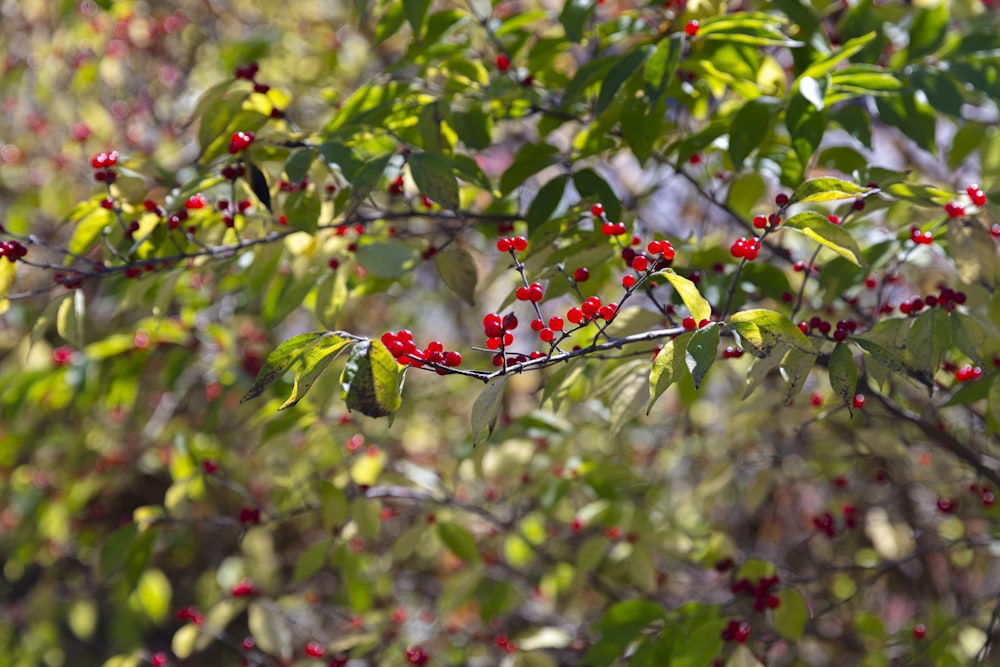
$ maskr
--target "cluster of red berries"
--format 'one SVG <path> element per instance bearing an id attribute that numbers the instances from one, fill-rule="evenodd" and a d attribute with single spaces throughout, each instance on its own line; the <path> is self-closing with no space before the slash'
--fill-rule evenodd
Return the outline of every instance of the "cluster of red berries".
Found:
<path id="1" fill-rule="evenodd" d="M 248 64 L 237 66 L 234 71 L 234 77 L 238 80 L 254 81 L 259 71 L 259 66 L 257 62 L 252 62 Z"/>
<path id="2" fill-rule="evenodd" d="M 119 158 L 119 153 L 113 150 L 106 153 L 99 153 L 93 156 L 91 160 L 91 165 L 96 171 L 94 177 L 96 181 L 109 183 L 114 182 L 116 178 L 116 174 L 112 169 L 116 165 Z"/>
<path id="3" fill-rule="evenodd" d="M 230 589 L 230 595 L 234 597 L 248 597 L 257 595 L 259 591 L 256 588 L 252 580 L 248 578 L 243 578 Z"/>
<path id="4" fill-rule="evenodd" d="M 175 619 L 181 621 L 189 621 L 197 626 L 201 626 L 204 621 L 203 615 L 193 606 L 189 606 L 179 609 L 175 614 Z"/>
<path id="5" fill-rule="evenodd" d="M 979 207 L 986 205 L 986 195 L 981 189 L 978 184 L 972 184 L 967 187 L 966 192 L 973 204 Z"/>
<path id="6" fill-rule="evenodd" d="M 325 654 L 325 649 L 319 642 L 313 641 L 308 641 L 304 648 L 304 652 L 307 657 L 316 658 L 320 658 Z"/>
<path id="7" fill-rule="evenodd" d="M 222 219 L 225 226 L 231 228 L 234 226 L 235 217 L 237 213 L 244 214 L 253 206 L 249 200 L 242 200 L 236 203 L 235 209 L 230 201 L 222 199 L 217 202 L 216 207 L 222 214 Z"/>
<path id="8" fill-rule="evenodd" d="M 574 324 L 585 324 L 599 317 L 608 321 L 614 318 L 618 311 L 618 304 L 614 302 L 602 305 L 600 298 L 596 296 L 591 296 L 584 300 L 579 307 L 573 307 L 567 310 L 565 318 Z"/>
<path id="9" fill-rule="evenodd" d="M 934 237 L 931 231 L 922 232 L 918 226 L 914 226 L 911 228 L 910 239 L 917 245 L 929 245 L 933 244 Z"/>
<path id="10" fill-rule="evenodd" d="M 307 175 L 299 182 L 291 182 L 284 179 L 279 179 L 279 192 L 286 192 L 290 193 L 306 189 L 310 183 Z"/>
<path id="11" fill-rule="evenodd" d="M 243 166 L 240 164 L 235 165 L 227 165 L 222 168 L 221 174 L 226 180 L 233 181 L 244 175 L 245 171 Z"/>
<path id="12" fill-rule="evenodd" d="M 773 213 L 768 216 L 760 215 L 755 216 L 752 221 L 753 226 L 758 229 L 766 229 L 768 226 L 775 227 L 779 225 L 781 221 L 781 217 L 777 213 Z"/>
<path id="13" fill-rule="evenodd" d="M 598 203 L 591 207 L 592 216 L 603 219 L 602 232 L 605 236 L 618 236 L 626 233 L 626 229 L 625 224 L 620 222 L 614 223 L 607 220 L 605 216 L 605 209 L 603 204 Z"/>
<path id="14" fill-rule="evenodd" d="M 494 350 L 511 345 L 514 339 L 513 334 L 510 332 L 516 329 L 519 323 L 517 318 L 512 312 L 503 317 L 496 313 L 489 313 L 484 316 L 483 322 L 484 332 L 487 338 L 487 348 Z"/>
<path id="15" fill-rule="evenodd" d="M 261 519 L 261 513 L 259 508 L 241 508 L 239 515 L 239 520 L 241 524 L 259 524 Z"/>
<path id="16" fill-rule="evenodd" d="M 254 132 L 249 132 L 237 131 L 231 135 L 231 140 L 228 148 L 229 154 L 237 154 L 247 149 L 254 140 L 255 136 Z"/>
<path id="17" fill-rule="evenodd" d="M 723 352 L 723 358 L 725 359 L 736 358 L 741 358 L 744 354 L 744 350 L 739 347 L 727 346 Z"/>
<path id="18" fill-rule="evenodd" d="M 965 215 L 965 207 L 958 202 L 950 201 L 943 207 L 949 218 L 959 218 Z"/>
<path id="19" fill-rule="evenodd" d="M 405 649 L 405 653 L 406 659 L 409 664 L 419 666 L 427 664 L 430 658 L 421 646 L 412 646 Z"/>
<path id="20" fill-rule="evenodd" d="M 812 523 L 815 528 L 821 531 L 829 538 L 834 538 L 837 534 L 836 522 L 833 516 L 830 512 L 825 512 L 821 515 L 813 517 Z M 857 508 L 853 505 L 848 503 L 843 505 L 841 509 L 844 517 L 844 526 L 849 529 L 856 527 L 857 523 Z"/>
<path id="21" fill-rule="evenodd" d="M 721 633 L 721 638 L 725 641 L 734 641 L 741 644 L 745 643 L 750 638 L 750 624 L 746 621 L 742 621 L 730 620 Z"/>
<path id="22" fill-rule="evenodd" d="M 0 257 L 5 257 L 9 262 L 13 263 L 27 255 L 27 248 L 16 240 L 7 240 L 0 242 Z"/>
<path id="23" fill-rule="evenodd" d="M 948 287 L 940 286 L 938 295 L 928 295 L 922 298 L 917 297 L 909 300 L 905 300 L 899 304 L 900 312 L 906 315 L 915 315 L 922 311 L 925 307 L 931 308 L 936 307 L 940 307 L 949 312 L 953 311 L 957 306 L 965 303 L 967 299 L 967 295 L 963 292 L 954 290 Z"/>
<path id="24" fill-rule="evenodd" d="M 504 649 L 506 653 L 511 654 L 515 653 L 517 650 L 517 644 L 509 639 L 506 635 L 502 634 L 496 637 L 495 642 L 498 647 Z"/>
<path id="25" fill-rule="evenodd" d="M 733 257 L 745 259 L 747 261 L 752 261 L 757 258 L 760 249 L 762 244 L 759 238 L 750 239 L 742 237 L 734 242 L 730 249 L 730 251 Z"/>
<path id="26" fill-rule="evenodd" d="M 983 372 L 982 368 L 978 366 L 972 367 L 974 366 L 967 365 L 955 371 L 955 380 L 959 383 L 977 380 L 982 376 Z"/>
<path id="27" fill-rule="evenodd" d="M 975 484 L 971 484 L 969 488 L 971 493 L 980 495 L 983 507 L 988 508 L 993 506 L 995 502 L 995 493 L 987 487 Z"/>
<path id="28" fill-rule="evenodd" d="M 496 247 L 498 251 L 504 253 L 512 251 L 522 252 L 527 249 L 528 243 L 527 239 L 521 235 L 516 237 L 502 237 L 497 240 Z"/>
<path id="29" fill-rule="evenodd" d="M 778 575 L 773 575 L 760 578 L 755 585 L 747 578 L 740 578 L 732 584 L 730 588 L 733 594 L 745 593 L 754 598 L 753 607 L 754 611 L 762 611 L 766 609 L 774 609 L 780 606 L 780 599 L 773 593 L 773 589 L 780 581 Z"/>
<path id="30" fill-rule="evenodd" d="M 462 364 L 462 355 L 456 351 L 445 351 L 441 342 L 432 340 L 422 351 L 415 345 L 412 333 L 408 330 L 404 329 L 397 332 L 385 332 L 381 337 L 382 342 L 398 363 L 419 368 L 426 363 L 447 367 L 456 367 Z M 442 375 L 448 372 L 442 368 L 437 368 L 437 372 Z"/>
<path id="31" fill-rule="evenodd" d="M 692 316 L 689 316 L 682 319 L 682 327 L 687 331 L 692 331 L 703 328 L 711 323 L 711 320 L 707 319 L 703 319 L 699 322 L 696 322 Z"/>
<path id="32" fill-rule="evenodd" d="M 515 293 L 517 300 L 522 301 L 530 301 L 534 303 L 539 303 L 544 297 L 544 290 L 541 284 L 537 282 L 532 282 L 530 285 L 518 287 Z"/>
<path id="33" fill-rule="evenodd" d="M 388 193 L 390 196 L 397 197 L 402 195 L 404 191 L 404 181 L 403 177 L 399 174 L 394 180 L 388 187 Z"/>

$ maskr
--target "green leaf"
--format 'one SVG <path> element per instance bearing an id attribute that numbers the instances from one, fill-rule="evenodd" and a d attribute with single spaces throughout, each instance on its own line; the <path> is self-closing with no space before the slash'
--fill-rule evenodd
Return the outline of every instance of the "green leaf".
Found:
<path id="1" fill-rule="evenodd" d="M 266 386 L 281 378 L 296 362 L 300 360 L 303 354 L 317 344 L 325 337 L 332 335 L 328 332 L 313 332 L 300 334 L 284 342 L 268 355 L 251 387 L 241 400 L 243 402 L 258 397 Z"/>
<path id="2" fill-rule="evenodd" d="M 560 174 L 541 187 L 529 207 L 526 216 L 526 220 L 530 236 L 535 231 L 552 216 L 562 199 L 570 175 Z"/>
<path id="3" fill-rule="evenodd" d="M 612 437 L 616 436 L 626 424 L 641 412 L 642 408 L 650 402 L 649 381 L 646 370 L 646 363 L 642 361 L 636 361 L 634 369 L 613 387 L 614 398 L 610 406 L 610 433 Z"/>
<path id="4" fill-rule="evenodd" d="M 586 199 L 596 196 L 596 201 L 604 205 L 606 214 L 609 219 L 615 221 L 620 220 L 622 212 L 621 203 L 611 187 L 604 178 L 590 167 L 574 172 L 572 176 L 574 186 L 581 198 Z"/>
<path id="5" fill-rule="evenodd" d="M 339 319 L 347 300 L 348 292 L 346 274 L 342 271 L 336 271 L 321 279 L 316 289 L 314 311 L 318 322 L 328 329 L 333 330 L 337 328 Z"/>
<path id="6" fill-rule="evenodd" d="M 381 341 L 364 340 L 353 347 L 341 377 L 341 395 L 350 411 L 357 410 L 369 417 L 379 417 L 391 415 L 400 408 L 404 366 L 400 366 Z"/>
<path id="7" fill-rule="evenodd" d="M 780 635 L 793 642 L 797 642 L 801 637 L 809 618 L 809 612 L 805 601 L 802 596 L 796 589 L 787 588 L 778 592 L 780 604 L 772 613 L 774 626 Z"/>
<path id="8" fill-rule="evenodd" d="M 402 0 L 402 4 L 404 8 L 406 19 L 412 27 L 413 33 L 419 43 L 421 39 L 423 26 L 426 19 L 427 13 L 431 4 L 431 0 Z"/>
<path id="9" fill-rule="evenodd" d="M 381 278 L 394 279 L 398 278 L 410 271 L 420 262 L 420 254 L 415 248 L 397 241 L 377 241 L 371 243 L 360 245 L 355 252 L 355 258 L 371 275 Z"/>
<path id="10" fill-rule="evenodd" d="M 933 374 L 940 367 L 942 359 L 950 344 L 950 336 L 951 328 L 948 318 L 948 313 L 939 308 L 933 308 L 925 311 L 913 320 L 907 339 L 907 350 L 913 367 L 928 373 Z"/>
<path id="11" fill-rule="evenodd" d="M 401 27 L 405 19 L 405 3 L 401 2 L 387 3 L 385 12 L 380 18 L 375 28 L 375 46 L 379 45 L 397 33 Z"/>
<path id="12" fill-rule="evenodd" d="M 306 176 L 319 153 L 317 149 L 307 148 L 294 152 L 285 163 L 285 174 L 289 182 L 296 183 L 301 183 Z"/>
<path id="13" fill-rule="evenodd" d="M 295 374 L 291 393 L 286 400 L 278 409 L 283 410 L 296 405 L 307 393 L 318 378 L 345 347 L 353 342 L 351 339 L 341 337 L 334 333 L 323 338 L 301 354 L 295 365 Z"/>
<path id="14" fill-rule="evenodd" d="M 593 15 L 596 9 L 596 4 L 587 0 L 567 0 L 564 4 L 562 12 L 560 13 L 559 20 L 563 27 L 568 40 L 575 43 L 581 42 L 585 25 Z"/>
<path id="15" fill-rule="evenodd" d="M 858 266 L 867 266 L 860 247 L 851 235 L 841 226 L 833 224 L 824 216 L 816 212 L 806 211 L 795 215 L 782 223 L 782 227 L 793 229 L 837 253 Z"/>
<path id="16" fill-rule="evenodd" d="M 450 551 L 460 558 L 471 563 L 478 563 L 481 559 L 475 539 L 472 533 L 467 529 L 454 523 L 446 522 L 437 522 L 436 527 L 437 535 Z"/>
<path id="17" fill-rule="evenodd" d="M 711 307 L 701 294 L 695 284 L 686 278 L 679 275 L 672 269 L 667 268 L 652 275 L 651 279 L 663 278 L 670 282 L 674 289 L 681 298 L 696 323 L 711 317 Z"/>
<path id="18" fill-rule="evenodd" d="M 135 591 L 135 595 L 141 609 L 152 622 L 159 625 L 168 617 L 172 595 L 172 587 L 170 581 L 161 569 L 154 568 L 145 571 L 140 578 Z"/>
<path id="19" fill-rule="evenodd" d="M 487 431 L 486 438 L 493 434 L 502 403 L 504 388 L 507 378 L 505 374 L 491 380 L 477 398 L 473 406 L 471 414 L 471 427 L 474 445 L 478 444 L 483 432 Z"/>
<path id="20" fill-rule="evenodd" d="M 991 385 L 987 397 L 987 423 L 988 429 L 991 434 L 997 433 L 1000 428 L 1000 377 L 995 377 L 992 378 Z"/>
<path id="21" fill-rule="evenodd" d="M 355 177 L 351 183 L 351 200 L 355 206 L 368 197 L 382 178 L 392 156 L 391 154 L 387 154 L 366 163 L 357 172 Z"/>
<path id="22" fill-rule="evenodd" d="M 666 342 L 654 360 L 651 369 L 649 379 L 649 401 L 647 405 L 646 414 L 648 414 L 656 400 L 674 383 L 682 378 L 687 369 L 686 362 L 686 348 L 694 332 L 689 332 L 680 335 Z"/>
<path id="23" fill-rule="evenodd" d="M 650 52 L 646 49 L 635 49 L 625 53 L 611 68 L 603 79 L 595 111 L 595 115 L 601 115 L 611 104 L 622 85 L 643 63 Z"/>
<path id="24" fill-rule="evenodd" d="M 68 221 L 73 227 L 73 232 L 66 248 L 74 255 L 85 255 L 92 249 L 107 226 L 113 222 L 113 213 L 100 207 L 95 200 L 91 202 L 83 202 L 77 206 Z"/>
<path id="25" fill-rule="evenodd" d="M 329 554 L 335 542 L 334 538 L 326 538 L 318 540 L 308 547 L 297 560 L 293 572 L 292 579 L 292 583 L 296 584 L 308 579 L 321 570 L 326 563 Z"/>
<path id="26" fill-rule="evenodd" d="M 952 170 L 956 170 L 972 152 L 983 146 L 987 136 L 985 124 L 965 121 L 957 131 L 952 140 L 948 154 L 948 167 Z"/>
<path id="27" fill-rule="evenodd" d="M 659 91 L 665 88 L 671 81 L 678 65 L 684 48 L 684 38 L 679 32 L 667 38 L 660 40 L 644 66 L 644 82 L 654 91 Z"/>
<path id="28" fill-rule="evenodd" d="M 85 344 L 86 300 L 84 290 L 74 290 L 72 296 L 62 301 L 59 306 L 57 314 L 57 331 L 60 337 L 78 348 L 83 348 Z M 11 263 L 4 260 L 5 265 Z"/>
<path id="29" fill-rule="evenodd" d="M 694 332 L 685 352 L 685 360 L 687 367 L 693 378 L 695 389 L 700 388 L 705 376 L 716 359 L 720 338 L 719 327 L 718 323 L 713 322 Z"/>
<path id="30" fill-rule="evenodd" d="M 737 336 L 741 347 L 758 359 L 764 359 L 769 357 L 772 351 L 778 343 L 778 339 L 775 333 L 752 322 L 730 321 L 726 323 L 728 328 Z"/>
<path id="31" fill-rule="evenodd" d="M 456 210 L 460 208 L 460 198 L 458 182 L 454 175 L 452 166 L 446 158 L 441 155 L 422 152 L 416 152 L 411 155 L 408 160 L 412 177 L 420 192 L 447 209 Z"/>
<path id="32" fill-rule="evenodd" d="M 789 405 L 802 388 L 806 380 L 809 376 L 815 364 L 818 355 L 814 352 L 809 353 L 793 348 L 787 352 L 780 367 L 781 373 L 787 384 L 784 399 L 784 404 Z"/>
<path id="33" fill-rule="evenodd" d="M 729 154 L 736 170 L 740 170 L 744 162 L 751 152 L 760 146 L 767 136 L 776 117 L 781 101 L 776 98 L 763 96 L 744 104 L 734 116 L 729 132 Z"/>
<path id="34" fill-rule="evenodd" d="M 614 663 L 647 626 L 665 618 L 664 610 L 658 605 L 647 600 L 635 599 L 615 604 L 605 614 L 596 627 L 601 633 L 601 637 L 589 650 L 583 660 L 582 664 L 600 667 L 606 667 Z"/>
<path id="35" fill-rule="evenodd" d="M 857 370 L 850 350 L 844 343 L 838 342 L 830 356 L 829 367 L 829 377 L 831 386 L 837 395 L 847 407 L 849 412 L 853 414 L 853 400 L 856 393 L 857 379 Z"/>
<path id="36" fill-rule="evenodd" d="M 101 579 L 105 581 L 124 565 L 132 545 L 138 533 L 138 525 L 134 523 L 129 523 L 117 529 L 110 534 L 102 547 L 99 562 L 99 571 Z"/>
<path id="37" fill-rule="evenodd" d="M 899 129 L 904 135 L 914 141 L 917 145 L 933 155 L 937 154 L 936 135 L 937 115 L 934 110 L 926 103 L 917 99 L 913 94 L 900 94 L 887 97 L 876 97 L 875 101 L 881 121 Z"/>
<path id="38" fill-rule="evenodd" d="M 957 273 L 962 282 L 971 285 L 978 284 L 992 291 L 995 281 L 997 262 L 997 253 L 995 243 L 985 224 L 977 220 L 962 218 L 949 221 L 946 230 L 949 254 L 955 263 Z"/>
<path id="39" fill-rule="evenodd" d="M 938 111 L 958 119 L 962 119 L 962 107 L 965 101 L 965 94 L 953 75 L 949 72 L 931 68 L 917 67 L 911 77 L 912 88 L 923 91 L 929 104 Z"/>
<path id="40" fill-rule="evenodd" d="M 566 86 L 562 96 L 562 105 L 565 109 L 574 102 L 592 85 L 605 76 L 608 71 L 619 59 L 615 56 L 605 56 L 591 60 L 579 68 L 574 76 Z"/>
<path id="41" fill-rule="evenodd" d="M 323 481 L 320 491 L 320 505 L 323 529 L 330 532 L 335 528 L 341 526 L 348 516 L 348 500 L 344 491 L 330 482 Z"/>
<path id="42" fill-rule="evenodd" d="M 845 199 L 855 199 L 857 195 L 864 195 L 873 191 L 869 188 L 862 187 L 850 182 L 830 177 L 821 177 L 804 181 L 795 191 L 790 198 L 789 204 L 819 201 L 829 201 Z"/>
<path id="43" fill-rule="evenodd" d="M 444 283 L 465 302 L 474 306 L 478 279 L 478 271 L 475 261 L 469 252 L 462 248 L 457 248 L 438 253 L 435 257 L 435 265 Z"/>
<path id="44" fill-rule="evenodd" d="M 849 338 L 850 341 L 856 344 L 865 352 L 877 363 L 894 372 L 905 375 L 910 373 L 910 369 L 906 364 L 903 358 L 889 349 L 878 343 L 859 336 Z"/>
<path id="45" fill-rule="evenodd" d="M 317 230 L 322 207 L 322 203 L 316 193 L 308 190 L 296 190 L 286 198 L 282 209 L 289 227 L 298 231 L 314 234 Z"/>
<path id="46" fill-rule="evenodd" d="M 908 61 L 912 62 L 935 52 L 944 42 L 949 19 L 949 2 L 937 2 L 932 6 L 918 11 L 910 27 L 909 42 L 907 53 Z"/>
<path id="47" fill-rule="evenodd" d="M 257 648 L 266 654 L 277 656 L 290 663 L 293 653 L 293 632 L 283 610 L 277 606 L 276 601 L 264 600 L 250 602 L 248 609 L 248 626 L 250 633 L 255 639 Z"/>
<path id="48" fill-rule="evenodd" d="M 845 42 L 840 49 L 818 60 L 805 69 L 799 78 L 809 77 L 818 79 L 830 72 L 840 63 L 856 54 L 879 34 L 873 31 Z"/>
<path id="49" fill-rule="evenodd" d="M 481 150 L 489 148 L 492 144 L 492 117 L 477 106 L 467 111 L 454 111 L 448 122 L 454 129 L 458 136 L 467 148 L 474 150 Z"/>
<path id="50" fill-rule="evenodd" d="M 950 312 L 949 317 L 951 328 L 951 340 L 960 351 L 972 360 L 976 364 L 981 366 L 985 365 L 979 351 L 987 340 L 987 335 L 983 327 L 970 317 L 958 312 Z"/>
<path id="51" fill-rule="evenodd" d="M 327 141 L 320 145 L 319 151 L 327 165 L 331 167 L 336 167 L 344 177 L 349 182 L 355 179 L 360 171 L 364 167 L 364 163 L 356 157 L 351 149 L 344 145 L 336 142 Z"/>
<path id="52" fill-rule="evenodd" d="M 745 400 L 760 384 L 772 371 L 778 368 L 789 348 L 783 344 L 777 344 L 775 353 L 770 353 L 766 356 L 754 358 L 748 369 L 741 400 Z M 749 323 L 743 323 L 747 326 L 756 326 Z"/>
<path id="53" fill-rule="evenodd" d="M 731 327 L 735 324 L 748 323 L 755 325 L 762 331 L 772 336 L 778 341 L 807 354 L 815 353 L 815 348 L 806 335 L 786 316 L 774 311 L 763 309 L 751 309 L 736 313 L 727 320 L 726 325 Z"/>
<path id="54" fill-rule="evenodd" d="M 500 179 L 500 195 L 505 196 L 522 184 L 530 177 L 557 161 L 558 148 L 549 144 L 538 144 L 528 143 L 517 152 L 511 165 L 505 170 Z"/>

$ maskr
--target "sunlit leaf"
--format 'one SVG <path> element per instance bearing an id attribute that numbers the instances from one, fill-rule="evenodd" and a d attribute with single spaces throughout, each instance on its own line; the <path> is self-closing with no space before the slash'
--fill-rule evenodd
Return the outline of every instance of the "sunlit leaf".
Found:
<path id="1" fill-rule="evenodd" d="M 381 417 L 390 415 L 400 408 L 404 368 L 400 366 L 381 341 L 364 340 L 356 344 L 352 350 L 341 376 L 341 396 L 349 410 L 356 410 L 370 417 Z"/>

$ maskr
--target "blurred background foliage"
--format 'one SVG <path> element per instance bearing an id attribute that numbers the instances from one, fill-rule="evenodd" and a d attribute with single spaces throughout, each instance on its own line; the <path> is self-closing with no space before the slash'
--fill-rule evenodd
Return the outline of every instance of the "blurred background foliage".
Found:
<path id="1" fill-rule="evenodd" d="M 634 664 L 970 664 L 990 646 L 998 614 L 995 484 L 995 418 L 987 402 L 1000 349 L 993 238 L 914 249 L 909 227 L 940 231 L 941 205 L 975 179 L 990 196 L 978 219 L 990 229 L 1000 166 L 997 17 L 989 3 L 814 2 L 672 3 L 434 2 L 23 2 L 0 4 L 0 221 L 10 233 L 33 237 L 32 260 L 49 254 L 50 267 L 21 265 L 0 328 L 0 664 L 314 664 L 318 641 L 324 664 L 507 664 L 511 665 Z M 559 299 L 556 263 L 592 271 L 583 293 L 615 294 L 624 267 L 611 243 L 593 243 L 588 210 L 599 199 L 637 234 L 674 239 L 680 270 L 716 305 L 734 282 L 730 219 L 770 212 L 773 194 L 825 173 L 867 182 L 932 184 L 830 212 L 852 217 L 872 273 L 826 253 L 800 316 L 851 317 L 877 303 L 864 281 L 875 275 L 881 303 L 953 287 L 984 334 L 937 351 L 936 392 L 876 368 L 863 380 L 892 400 L 848 414 L 821 371 L 807 377 L 803 393 L 785 405 L 786 382 L 772 373 L 742 402 L 750 356 L 721 360 L 699 391 L 687 377 L 642 417 L 629 401 L 644 391 L 655 346 L 509 378 L 496 433 L 474 449 L 468 419 L 482 384 L 471 378 L 410 371 L 394 425 L 345 412 L 336 371 L 323 374 L 305 401 L 278 413 L 292 386 L 285 378 L 259 402 L 239 404 L 269 352 L 294 333 L 332 327 L 370 337 L 403 328 L 462 352 L 471 367 L 490 368 L 490 354 L 479 350 L 482 315 L 512 302 L 513 274 L 491 248 L 506 223 L 533 237 L 529 269 L 551 280 L 549 297 Z M 113 149 L 122 153 L 116 196 L 130 215 L 147 199 L 175 211 L 193 193 L 254 200 L 241 238 L 264 238 L 282 213 L 309 230 L 219 258 L 204 254 L 129 281 L 117 274 L 70 292 L 52 284 L 52 266 L 108 193 L 92 179 L 91 155 Z M 788 312 L 813 245 L 788 238 L 766 263 L 747 266 L 732 306 L 763 305 Z M 475 158 L 461 165 L 461 207 L 480 218 L 433 218 L 401 160 L 400 147 Z M 873 30 L 851 55 L 855 76 L 799 95 L 831 104 L 816 137 L 777 113 L 810 62 Z M 218 178 L 226 147 L 203 128 L 237 110 L 258 125 L 254 157 L 268 175 L 273 212 L 253 185 Z M 293 155 L 311 140 L 346 146 L 359 163 L 386 159 L 360 210 L 347 194 L 362 170 L 345 158 L 339 172 L 314 165 L 292 180 Z M 676 37 L 678 69 L 652 106 L 628 68 L 630 54 Z M 466 251 L 480 280 L 471 305 L 429 248 Z M 677 41 L 687 21 L 722 16 L 727 10 L 751 17 L 716 39 Z M 233 243 L 214 213 L 193 213 L 207 245 Z M 645 304 L 622 332 L 658 328 L 670 320 Z M 987 376 L 965 389 L 954 381 L 954 368 L 980 362 Z M 265 92 L 233 79 L 234 70 L 256 60 Z M 95 235 L 80 251 L 90 261 L 115 259 Z M 749 642 L 723 641 L 728 622 L 746 619 Z M 299 196 L 278 186 L 307 174 L 315 185 Z M 363 254 L 366 244 L 392 241 L 395 255 Z M 387 190 L 396 171 L 406 176 L 402 199 Z M 509 73 L 496 72 L 499 47 L 515 62 Z M 340 219 L 363 224 L 363 231 L 332 232 Z M 388 104 L 359 101 L 359 88 Z"/>

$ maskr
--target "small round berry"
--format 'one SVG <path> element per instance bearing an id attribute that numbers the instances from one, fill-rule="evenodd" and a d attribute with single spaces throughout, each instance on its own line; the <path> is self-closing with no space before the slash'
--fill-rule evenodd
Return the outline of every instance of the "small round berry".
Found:
<path id="1" fill-rule="evenodd" d="M 564 322 L 562 318 L 558 316 L 554 316 L 550 318 L 548 323 L 548 327 L 554 331 L 562 331 L 564 327 Z"/>
<path id="2" fill-rule="evenodd" d="M 574 278 L 577 283 L 585 282 L 589 279 L 590 275 L 589 270 L 585 267 L 578 267 L 574 272 Z"/>
<path id="3" fill-rule="evenodd" d="M 926 626 L 921 623 L 917 623 L 913 628 L 912 633 L 914 638 L 918 640 L 923 639 L 926 634 Z"/>
<path id="4" fill-rule="evenodd" d="M 168 659 L 165 652 L 158 652 L 153 654 L 150 658 L 150 662 L 153 667 L 164 667 L 167 663 Z"/>
<path id="5" fill-rule="evenodd" d="M 694 319 L 695 318 L 688 316 L 690 317 L 685 317 L 682 321 L 682 325 L 684 329 L 688 331 L 692 331 L 697 328 L 697 324 Z"/>
<path id="6" fill-rule="evenodd" d="M 789 196 L 784 193 L 779 193 L 775 198 L 775 202 L 779 207 L 787 205 L 789 201 Z"/>
<path id="7" fill-rule="evenodd" d="M 547 328 L 542 328 L 539 332 L 539 337 L 542 341 L 547 343 L 551 342 L 554 338 L 554 333 L 551 329 Z"/>
<path id="8" fill-rule="evenodd" d="M 323 656 L 325 652 L 324 647 L 319 643 L 315 641 L 311 641 L 306 644 L 304 651 L 307 657 L 318 658 Z"/>
<path id="9" fill-rule="evenodd" d="M 509 71 L 511 64 L 509 57 L 505 54 L 502 53 L 497 55 L 496 60 L 496 64 L 499 71 L 504 72 Z"/>
<path id="10" fill-rule="evenodd" d="M 511 244 L 515 250 L 520 252 L 526 250 L 528 245 L 528 242 L 526 238 L 522 236 L 518 236 L 511 239 Z"/>
<path id="11" fill-rule="evenodd" d="M 766 216 L 762 215 L 758 215 L 753 218 L 753 226 L 758 229 L 765 229 L 767 226 L 767 220 Z"/>
<path id="12" fill-rule="evenodd" d="M 625 289 L 630 289 L 635 286 L 636 280 L 635 276 L 629 274 L 622 277 L 622 284 Z"/>
<path id="13" fill-rule="evenodd" d="M 695 36 L 698 32 L 700 26 L 699 21 L 695 20 L 690 20 L 685 26 L 684 30 L 686 35 L 691 36 Z"/>
<path id="14" fill-rule="evenodd" d="M 963 205 L 953 201 L 946 204 L 944 208 L 945 211 L 950 218 L 957 218 L 962 217 L 966 214 Z"/>
<path id="15" fill-rule="evenodd" d="M 598 203 L 599 204 L 594 204 L 591 208 L 591 212 L 594 217 L 601 217 L 605 214 L 605 209 L 602 204 Z"/>
<path id="16" fill-rule="evenodd" d="M 582 321 L 584 316 L 582 310 L 579 308 L 573 307 L 568 310 L 566 314 L 566 319 L 570 322 L 574 324 L 580 324 Z"/>
<path id="17" fill-rule="evenodd" d="M 530 327 L 533 331 L 538 332 L 545 328 L 545 324 L 543 320 L 536 318 L 531 321 Z"/>
<path id="18" fill-rule="evenodd" d="M 949 498 L 938 498 L 936 505 L 938 510 L 942 513 L 952 513 L 957 507 L 957 502 Z"/>
<path id="19" fill-rule="evenodd" d="M 648 259 L 642 255 L 638 255 L 634 257 L 631 263 L 633 270 L 641 273 L 645 271 L 648 267 Z"/>
<path id="20" fill-rule="evenodd" d="M 507 238 L 499 238 L 496 243 L 496 247 L 499 252 L 505 253 L 511 251 L 512 247 L 511 239 Z"/>
<path id="21" fill-rule="evenodd" d="M 865 404 L 865 396 L 862 394 L 856 394 L 853 398 L 852 404 L 854 409 L 862 409 Z"/>

